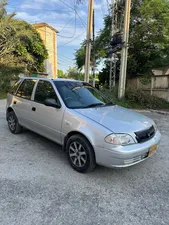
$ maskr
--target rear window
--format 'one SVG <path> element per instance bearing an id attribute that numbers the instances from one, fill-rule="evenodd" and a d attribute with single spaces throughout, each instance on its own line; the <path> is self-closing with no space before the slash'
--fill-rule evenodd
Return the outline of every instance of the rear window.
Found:
<path id="1" fill-rule="evenodd" d="M 34 86 L 36 82 L 36 80 L 31 79 L 27 79 L 23 81 L 21 85 L 20 85 L 16 95 L 19 97 L 24 98 L 30 100 L 31 98 L 32 93 Z"/>
<path id="2" fill-rule="evenodd" d="M 10 88 L 9 93 L 11 94 L 15 94 L 18 88 L 22 81 L 22 79 L 19 80 Z"/>

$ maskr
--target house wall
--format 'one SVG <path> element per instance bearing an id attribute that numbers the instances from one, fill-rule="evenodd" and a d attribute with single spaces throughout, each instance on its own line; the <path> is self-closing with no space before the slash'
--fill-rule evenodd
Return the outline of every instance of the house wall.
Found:
<path id="1" fill-rule="evenodd" d="M 48 54 L 49 56 L 47 60 L 45 60 L 45 72 L 49 74 L 47 75 L 52 78 L 56 78 L 57 74 L 57 48 L 56 32 L 50 28 L 46 26 L 42 26 L 44 27 L 35 27 L 38 32 L 39 32 L 41 37 L 48 52 Z"/>
<path id="2" fill-rule="evenodd" d="M 163 70 L 154 70 L 156 69 L 152 70 L 152 71 L 156 77 L 157 74 L 158 75 L 163 75 Z"/>
<path id="3" fill-rule="evenodd" d="M 132 87 L 139 89 L 150 89 L 151 87 L 151 83 L 145 84 L 147 85 L 142 84 L 139 77 L 134 77 L 129 79 L 128 78 L 127 83 L 128 88 L 129 86 Z"/>
<path id="4" fill-rule="evenodd" d="M 138 80 L 137 77 L 133 77 L 135 78 L 129 79 L 127 81 L 127 86 L 134 87 L 138 88 L 138 83 L 137 85 Z"/>
<path id="5" fill-rule="evenodd" d="M 49 73 L 50 76 L 54 78 L 56 78 L 56 73 L 57 69 L 56 62 L 57 58 L 56 60 L 56 35 L 55 31 L 51 30 L 50 28 L 46 27 L 46 47 L 48 51 L 49 57 L 47 60 L 47 69 Z"/>
<path id="6" fill-rule="evenodd" d="M 165 75 L 169 75 L 169 68 L 168 68 L 165 73 Z"/>
<path id="7" fill-rule="evenodd" d="M 45 26 L 43 27 L 35 27 L 35 28 L 39 33 L 43 41 L 45 46 L 46 46 L 46 27 Z"/>
<path id="8" fill-rule="evenodd" d="M 169 77 L 167 76 L 163 76 L 161 77 L 153 77 L 154 81 L 154 88 L 162 88 L 160 89 L 168 88 L 169 86 L 169 82 L 168 84 L 169 80 Z"/>
<path id="9" fill-rule="evenodd" d="M 145 85 L 141 83 L 140 78 L 141 77 L 137 77 L 133 78 L 127 80 L 127 86 L 134 87 L 137 89 L 140 89 L 150 94 L 166 100 L 169 102 L 169 76 L 167 75 L 163 75 L 161 76 L 153 76 L 150 83 Z"/>
<path id="10" fill-rule="evenodd" d="M 154 93 L 151 95 L 156 96 L 160 98 L 164 99 L 169 102 L 169 94 L 168 90 L 159 90 L 155 89 L 155 91 L 154 89 L 152 93 Z M 150 90 L 144 90 L 144 92 L 148 92 L 146 93 L 150 94 Z"/>

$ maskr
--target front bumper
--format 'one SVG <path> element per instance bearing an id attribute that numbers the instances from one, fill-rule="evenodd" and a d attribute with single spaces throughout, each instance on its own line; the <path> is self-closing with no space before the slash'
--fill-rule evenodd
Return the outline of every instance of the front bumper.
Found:
<path id="1" fill-rule="evenodd" d="M 160 139 L 161 139 L 161 135 L 159 131 L 157 131 L 154 137 L 148 141 L 143 143 L 139 143 L 131 145 L 125 146 L 114 146 L 110 144 L 105 144 L 104 148 L 99 147 L 95 146 L 94 147 L 96 158 L 96 160 L 97 164 L 102 165 L 108 167 L 126 167 L 131 166 L 145 160 L 145 159 L 149 158 L 149 151 L 151 147 L 155 145 L 159 145 Z"/>

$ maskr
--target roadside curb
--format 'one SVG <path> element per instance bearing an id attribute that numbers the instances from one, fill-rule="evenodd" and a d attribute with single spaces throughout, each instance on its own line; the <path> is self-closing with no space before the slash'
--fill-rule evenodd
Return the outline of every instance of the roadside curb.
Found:
<path id="1" fill-rule="evenodd" d="M 150 113 L 151 111 L 150 110 L 146 110 L 136 109 L 132 109 L 133 111 L 140 112 Z"/>
<path id="2" fill-rule="evenodd" d="M 151 110 L 153 109 L 147 110 L 143 110 L 131 109 L 134 111 L 139 112 L 143 112 L 148 113 L 152 112 L 164 115 L 169 115 L 169 112 L 160 110 Z"/>
<path id="3" fill-rule="evenodd" d="M 169 115 L 169 112 L 165 111 L 157 110 L 149 110 L 152 112 L 159 113 L 157 114 Z"/>

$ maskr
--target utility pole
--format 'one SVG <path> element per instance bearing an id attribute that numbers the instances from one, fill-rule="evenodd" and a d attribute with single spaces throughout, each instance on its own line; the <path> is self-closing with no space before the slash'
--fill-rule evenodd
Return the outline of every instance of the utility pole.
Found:
<path id="1" fill-rule="evenodd" d="M 124 45 L 122 49 L 121 62 L 120 74 L 119 81 L 118 98 L 120 99 L 124 97 L 125 95 L 126 78 L 127 64 L 128 46 L 129 32 L 130 18 L 131 0 L 126 0 L 125 5 L 125 11 L 124 26 L 123 37 L 123 41 Z"/>
<path id="2" fill-rule="evenodd" d="M 112 15 L 111 32 L 111 39 L 115 33 L 119 30 L 118 25 L 118 18 L 117 13 L 118 5 L 117 5 L 119 1 L 120 0 L 112 0 Z M 113 60 L 113 57 L 114 59 L 116 55 L 115 54 L 112 54 L 111 58 L 110 56 L 110 64 L 109 81 L 109 88 L 111 91 L 112 85 L 112 77 L 113 79 L 113 86 L 115 86 L 116 72 L 116 60 Z"/>
<path id="3" fill-rule="evenodd" d="M 114 58 L 113 71 L 113 87 L 115 87 L 116 83 L 116 67 L 117 61 L 118 59 L 116 54 L 114 54 Z"/>
<path id="4" fill-rule="evenodd" d="M 112 55 L 110 58 L 110 64 L 109 79 L 109 88 L 111 91 L 112 85 L 112 66 L 113 68 Z M 111 39 L 113 37 L 114 33 L 114 9 L 113 11 L 114 7 L 114 1 L 116 0 L 112 0 L 112 16 L 111 31 Z"/>
<path id="5" fill-rule="evenodd" d="M 92 59 L 93 63 L 93 87 L 95 87 L 95 19 L 94 8 L 93 11 L 93 47 L 92 45 L 93 53 L 93 61 Z"/>
<path id="6" fill-rule="evenodd" d="M 90 64 L 91 48 L 91 39 L 92 27 L 93 11 L 94 4 L 94 0 L 89 0 L 88 7 L 88 21 L 87 28 L 86 45 L 86 50 L 85 67 L 85 74 L 84 81 L 89 82 L 89 76 L 90 68 Z"/>

